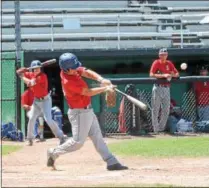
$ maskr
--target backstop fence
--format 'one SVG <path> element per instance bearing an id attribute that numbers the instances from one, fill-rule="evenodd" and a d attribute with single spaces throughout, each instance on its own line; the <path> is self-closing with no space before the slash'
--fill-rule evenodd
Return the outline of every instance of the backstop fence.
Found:
<path id="1" fill-rule="evenodd" d="M 111 79 L 113 84 L 117 85 L 119 89 L 145 103 L 148 107 L 146 111 L 143 111 L 133 104 L 125 97 L 117 93 L 117 102 L 116 106 L 112 108 L 107 108 L 104 95 L 100 98 L 101 104 L 101 109 L 100 122 L 103 133 L 106 136 L 115 134 L 136 135 L 143 134 L 147 132 L 152 132 L 155 125 L 159 123 L 159 130 L 157 131 L 169 130 L 169 121 L 167 121 L 166 114 L 170 121 L 170 117 L 175 117 L 179 126 L 181 122 L 181 129 L 182 131 L 184 126 L 185 131 L 189 131 L 189 125 L 190 127 L 190 131 L 200 131 L 200 124 L 202 130 L 203 126 L 209 124 L 209 76 L 188 76 L 186 77 L 181 77 L 177 79 L 172 79 L 170 83 L 170 87 L 166 85 L 168 82 L 164 80 L 158 80 L 150 78 L 135 78 Z M 163 129 L 163 124 L 165 124 L 165 129 Z"/>

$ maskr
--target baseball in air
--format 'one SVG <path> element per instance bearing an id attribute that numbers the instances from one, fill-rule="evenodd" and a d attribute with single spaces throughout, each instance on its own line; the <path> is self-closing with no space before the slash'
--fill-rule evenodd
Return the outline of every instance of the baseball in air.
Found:
<path id="1" fill-rule="evenodd" d="M 182 70 L 186 70 L 187 68 L 187 64 L 186 63 L 182 63 L 180 66 Z"/>

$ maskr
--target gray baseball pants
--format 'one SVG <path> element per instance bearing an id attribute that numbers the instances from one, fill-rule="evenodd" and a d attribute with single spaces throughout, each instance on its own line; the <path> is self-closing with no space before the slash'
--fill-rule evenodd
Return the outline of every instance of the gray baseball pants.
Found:
<path id="1" fill-rule="evenodd" d="M 154 85 L 152 92 L 152 124 L 154 131 L 155 132 L 164 131 L 165 129 L 168 118 L 170 111 L 170 89 L 169 87 L 165 87 L 156 85 Z M 160 108 L 161 106 L 161 112 L 160 121 L 158 121 L 159 114 Z"/>
<path id="2" fill-rule="evenodd" d="M 27 136 L 28 140 L 32 140 L 34 137 L 34 126 L 36 121 L 38 117 L 42 114 L 44 115 L 44 118 L 46 122 L 51 129 L 54 135 L 60 139 L 62 139 L 64 136 L 63 132 L 60 130 L 57 124 L 54 120 L 52 120 L 51 110 L 52 106 L 52 102 L 50 94 L 43 100 L 39 100 L 35 98 L 31 109 L 29 115 L 29 120 L 28 125 Z"/>
<path id="3" fill-rule="evenodd" d="M 61 145 L 56 147 L 53 152 L 53 158 L 55 159 L 61 155 L 67 153 L 75 151 L 80 149 L 83 145 L 87 137 L 89 136 L 93 143 L 97 151 L 101 156 L 103 160 L 108 164 L 106 165 L 112 165 L 118 163 L 117 159 L 112 155 L 104 141 L 103 138 L 97 118 L 93 111 L 93 109 L 69 109 L 68 113 L 68 117 L 72 127 L 72 138 L 68 139 L 65 143 Z"/>

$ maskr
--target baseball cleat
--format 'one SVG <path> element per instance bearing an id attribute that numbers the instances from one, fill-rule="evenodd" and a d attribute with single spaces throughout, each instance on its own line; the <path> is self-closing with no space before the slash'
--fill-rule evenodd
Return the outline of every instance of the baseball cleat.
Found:
<path id="1" fill-rule="evenodd" d="M 111 165 L 107 166 L 107 168 L 109 171 L 118 170 L 126 170 L 129 168 L 126 166 L 124 166 L 119 163 L 118 163 Z"/>
<path id="2" fill-rule="evenodd" d="M 54 162 L 55 164 L 55 160 L 53 158 L 53 148 L 49 148 L 51 149 L 48 149 L 47 154 L 47 166 L 49 167 L 53 167 L 55 170 Z"/>
<path id="3" fill-rule="evenodd" d="M 32 146 L 33 144 L 33 140 L 28 140 L 28 146 Z"/>

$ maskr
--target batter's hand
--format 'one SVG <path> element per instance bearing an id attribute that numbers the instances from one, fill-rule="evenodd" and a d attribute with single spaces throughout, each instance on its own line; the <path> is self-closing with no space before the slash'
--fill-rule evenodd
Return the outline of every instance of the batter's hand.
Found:
<path id="1" fill-rule="evenodd" d="M 164 77 L 167 78 L 171 78 L 173 76 L 170 74 L 164 74 Z"/>
<path id="2" fill-rule="evenodd" d="M 22 74 L 28 71 L 27 68 L 23 67 L 20 68 L 16 71 L 18 75 L 21 74 Z"/>
<path id="3" fill-rule="evenodd" d="M 111 85 L 113 84 L 106 86 L 106 90 L 104 91 L 108 92 L 111 91 L 109 92 L 113 92 L 116 87 L 117 89 L 117 86 L 115 85 Z"/>
<path id="4" fill-rule="evenodd" d="M 112 85 L 111 81 L 107 79 L 104 79 L 101 81 L 101 85 L 104 86 Z"/>

